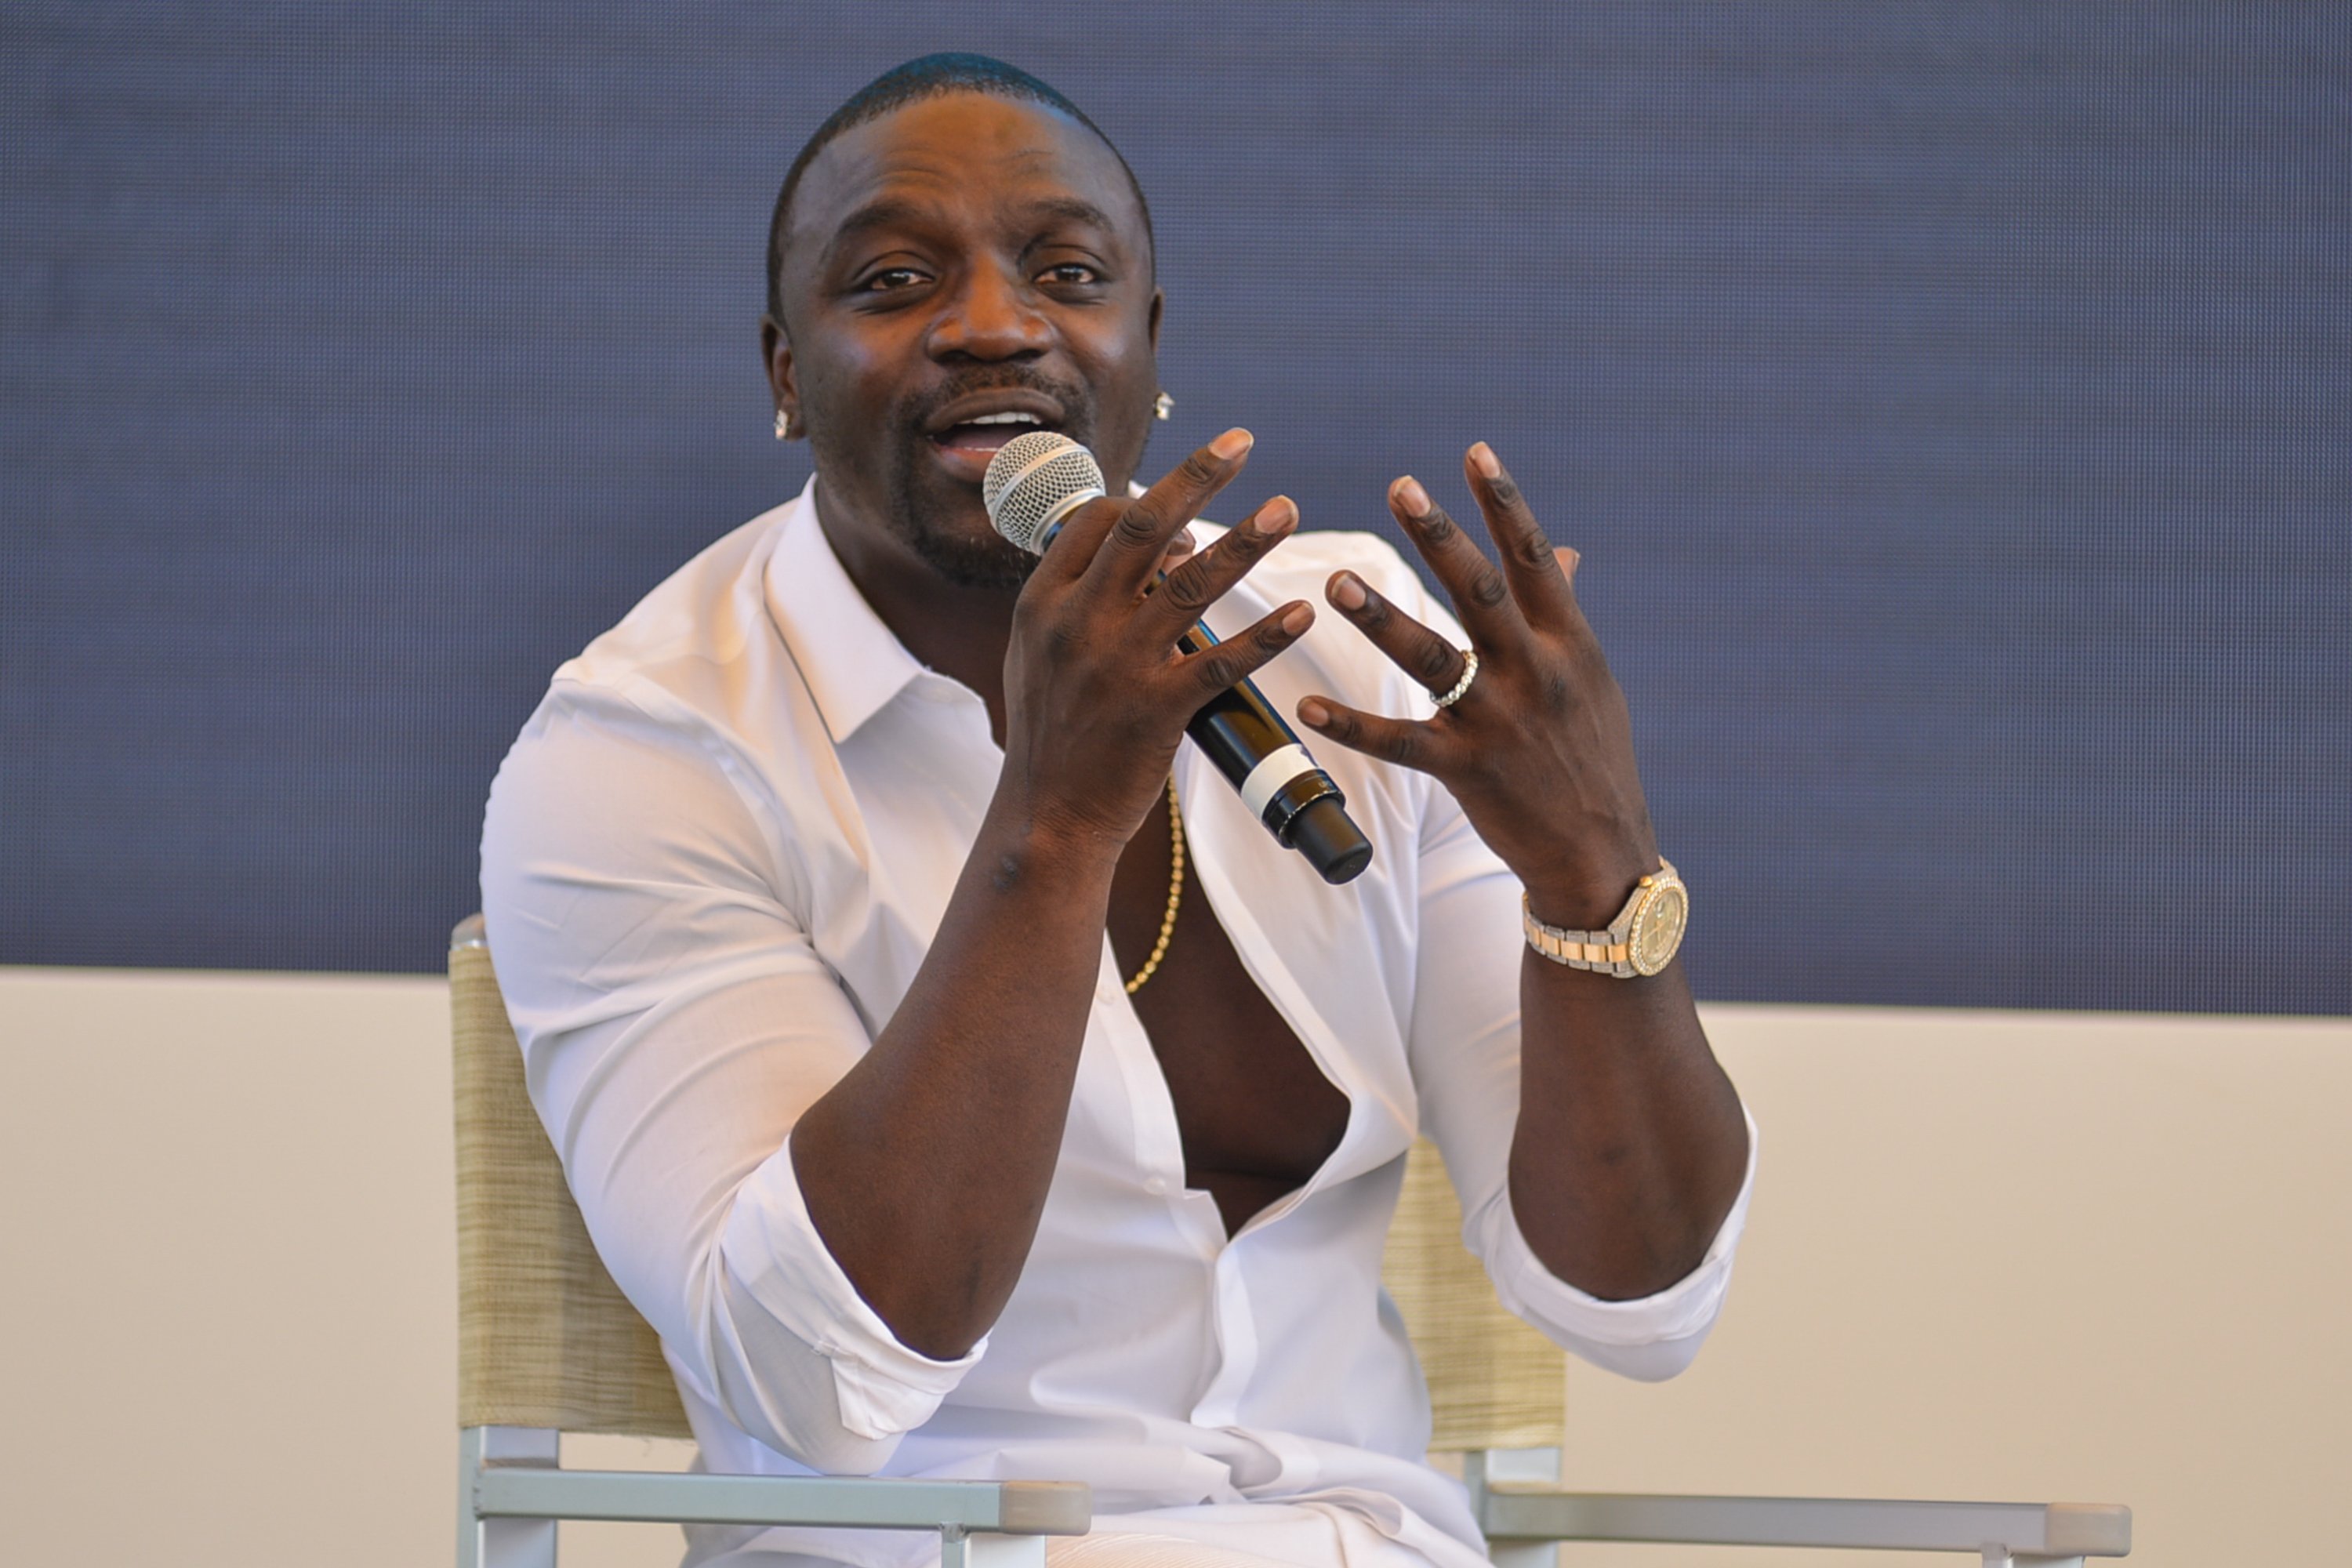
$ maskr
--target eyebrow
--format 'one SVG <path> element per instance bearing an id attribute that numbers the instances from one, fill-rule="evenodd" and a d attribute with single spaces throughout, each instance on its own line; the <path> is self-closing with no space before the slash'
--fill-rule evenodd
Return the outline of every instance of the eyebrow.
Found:
<path id="1" fill-rule="evenodd" d="M 1099 228 L 1108 234 L 1117 235 L 1117 226 L 1111 218 L 1098 207 L 1080 198 L 1065 196 L 1043 198 L 1031 205 L 1030 211 L 1057 216 Z"/>
<path id="2" fill-rule="evenodd" d="M 932 216 L 932 211 L 925 205 L 903 198 L 883 197 L 870 202 L 852 212 L 836 228 L 824 246 L 824 259 L 829 262 L 845 243 L 862 234 L 875 229 L 915 226 Z"/>
<path id="3" fill-rule="evenodd" d="M 919 226 L 936 216 L 936 210 L 927 204 L 905 197 L 882 196 L 854 210 L 836 228 L 823 251 L 823 262 L 830 263 L 844 246 L 859 236 L 874 230 L 903 226 Z M 1053 196 L 1037 199 L 1024 210 L 1031 214 L 1056 217 L 1093 226 L 1116 237 L 1118 226 L 1104 211 L 1093 204 L 1074 196 Z"/>

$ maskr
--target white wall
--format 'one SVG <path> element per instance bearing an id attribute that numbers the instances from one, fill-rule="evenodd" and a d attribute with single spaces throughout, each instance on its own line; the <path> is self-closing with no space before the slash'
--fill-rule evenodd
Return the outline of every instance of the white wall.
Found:
<path id="1" fill-rule="evenodd" d="M 2352 1489 L 2352 1350 L 2346 1344 L 2352 1285 L 2352 1024 L 2218 1018 L 1716 1008 L 1709 1027 L 1763 1128 L 1759 1199 L 1725 1319 L 1694 1368 L 1672 1384 L 1643 1387 L 1573 1368 L 1568 1473 L 1591 1489 L 2123 1501 L 2135 1509 L 2136 1563 L 2151 1568 L 2352 1563 L 2352 1530 L 2339 1517 Z M 1575 1547 L 1571 1568 L 1816 1562 L 1819 1555 Z M 1953 1559 L 1832 1552 L 1842 1567 Z"/>
<path id="2" fill-rule="evenodd" d="M 2352 1023 L 1714 1008 L 1708 1025 L 1764 1126 L 1762 1190 L 1726 1323 L 1690 1374 L 1655 1388 L 1572 1372 L 1571 1479 L 1590 1487 L 2124 1500 L 2137 1509 L 2140 1565 L 2344 1562 L 2352 1548 L 2329 1518 L 2352 1482 L 2352 1365 L 2341 1328 L 2352 1286 Z M 454 1290 L 445 994 L 432 980 L 0 970 L 0 1563 L 147 1562 L 192 1568 L 330 1563 L 354 1568 L 445 1563 L 454 1542 Z M 675 1562 L 674 1531 L 590 1527 L 576 1568 Z M 1769 1563 L 1777 1555 L 1575 1547 L 1568 1564 Z M 677 1453 L 606 1443 L 602 1455 L 676 1463 Z M 1843 1568 L 1898 1560 L 1835 1553 Z"/>

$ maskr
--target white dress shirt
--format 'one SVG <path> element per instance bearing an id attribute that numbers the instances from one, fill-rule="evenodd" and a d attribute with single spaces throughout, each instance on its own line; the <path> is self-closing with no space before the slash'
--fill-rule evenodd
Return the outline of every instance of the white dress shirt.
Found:
<path id="1" fill-rule="evenodd" d="M 1505 1169 L 1518 1096 L 1519 887 L 1435 782 L 1324 744 L 1317 752 L 1377 849 L 1364 876 L 1335 889 L 1274 841 L 1189 742 L 1176 763 L 1194 879 L 1249 972 L 1351 1108 L 1342 1142 L 1311 1180 L 1227 1237 L 1213 1198 L 1190 1188 L 1169 1090 L 1106 939 L 1057 1168 L 1022 1279 L 992 1332 L 961 1359 L 936 1362 L 903 1345 L 858 1294 L 810 1224 L 786 1146 L 796 1120 L 869 1047 L 921 965 L 992 793 L 1003 759 L 976 694 L 919 663 L 861 599 L 819 529 L 811 489 L 709 547 L 557 673 L 493 785 L 481 853 L 488 935 L 536 1102 L 600 1252 L 620 1287 L 659 1333 L 710 1471 L 1069 1479 L 1091 1483 L 1100 1514 L 1322 1499 L 1441 1563 L 1484 1560 L 1460 1486 L 1424 1464 L 1429 1405 L 1404 1329 L 1379 1283 L 1384 1237 L 1415 1134 L 1433 1136 L 1462 1198 L 1466 1237 L 1509 1309 L 1586 1359 L 1639 1378 L 1668 1377 L 1690 1361 L 1720 1308 L 1755 1169 L 1704 1259 L 1684 1280 L 1643 1300 L 1601 1301 L 1553 1277 L 1532 1253 L 1511 1214 Z M 1302 532 L 1280 547 L 1207 617 L 1225 636 L 1349 565 L 1402 608 L 1454 636 L 1456 628 L 1391 548 L 1368 534 Z M 1339 618 L 1328 616 L 1257 679 L 1279 710 L 1315 689 L 1376 711 L 1427 717 L 1432 700 Z M 898 1568 L 937 1552 L 927 1537 L 879 1532 L 729 1530 L 698 1532 L 689 1563 L 765 1550 Z"/>

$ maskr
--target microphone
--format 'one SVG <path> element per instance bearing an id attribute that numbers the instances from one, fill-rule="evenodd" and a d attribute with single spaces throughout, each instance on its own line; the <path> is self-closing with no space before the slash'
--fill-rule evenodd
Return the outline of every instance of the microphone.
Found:
<path id="1" fill-rule="evenodd" d="M 1247 679 L 1210 699 L 1189 721 L 1186 731 L 1279 843 L 1302 854 L 1327 883 L 1342 884 L 1360 875 L 1371 861 L 1374 847 L 1346 813 L 1344 795 L 1329 775 L 1318 767 L 1287 723 Z M 1106 493 L 1100 467 L 1087 448 L 1058 433 L 1034 430 L 1007 442 L 992 458 L 982 482 L 983 502 L 998 532 L 1032 553 L 1042 555 L 1069 512 Z M 1219 640 L 1204 625 L 1196 624 L 1177 644 L 1190 653 L 1213 646 Z"/>

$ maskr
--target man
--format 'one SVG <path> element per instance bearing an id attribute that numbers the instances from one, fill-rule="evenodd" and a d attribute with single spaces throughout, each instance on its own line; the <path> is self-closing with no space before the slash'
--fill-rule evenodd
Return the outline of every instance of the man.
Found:
<path id="1" fill-rule="evenodd" d="M 1172 1549 L 1202 1562 L 1468 1563 L 1480 1552 L 1459 1489 L 1422 1464 L 1427 1404 L 1377 1268 L 1407 1149 L 1419 1131 L 1437 1139 L 1503 1300 L 1571 1349 L 1638 1376 L 1670 1375 L 1692 1355 L 1717 1310 L 1745 1205 L 1751 1133 L 1702 1035 L 1679 967 L 1627 978 L 1537 953 L 1664 890 L 1620 697 L 1551 549 L 1494 453 L 1473 446 L 1464 475 L 1503 557 L 1499 570 L 1411 478 L 1389 500 L 1468 629 L 1433 605 L 1394 551 L 1365 536 L 1294 533 L 1298 509 L 1275 497 L 1197 551 L 1184 527 L 1242 471 L 1249 437 L 1231 430 L 1140 495 L 1082 507 L 1036 563 L 992 533 L 978 489 L 990 453 L 1039 425 L 1083 441 L 1124 497 L 1150 428 L 1160 307 L 1147 206 L 1121 157 L 1058 93 L 993 60 L 933 56 L 883 77 L 819 128 L 778 198 L 763 341 L 780 434 L 811 440 L 817 475 L 803 496 L 718 542 L 560 672 L 495 785 L 484 838 L 484 907 L 536 1101 L 613 1275 L 661 1334 L 710 1469 L 1070 1478 L 1096 1487 L 1098 1535 L 1055 1548 L 1069 1563 Z M 1249 675 L 1301 720 L 1379 850 L 1370 872 L 1335 889 L 1272 841 L 1181 736 L 1206 696 Z M 699 1531 L 688 1561 L 913 1563 L 936 1548 L 910 1535 Z M 1204 654 L 1174 644 L 1202 616 L 1225 640 Z"/>

